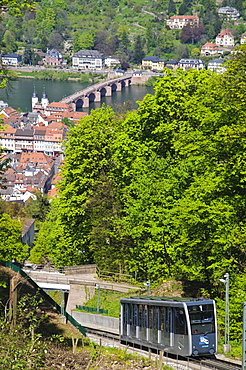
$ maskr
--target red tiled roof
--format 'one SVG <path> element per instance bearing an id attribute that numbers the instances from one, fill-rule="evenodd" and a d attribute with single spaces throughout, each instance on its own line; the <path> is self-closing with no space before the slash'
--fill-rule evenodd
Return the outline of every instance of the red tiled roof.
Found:
<path id="1" fill-rule="evenodd" d="M 231 37 L 233 37 L 233 36 L 230 29 L 229 28 L 225 28 L 227 29 L 221 30 L 221 31 L 218 35 L 217 37 L 225 37 L 223 36 L 227 35 Z"/>
<path id="2" fill-rule="evenodd" d="M 170 17 L 170 20 L 176 19 L 183 20 L 187 19 L 190 20 L 197 19 L 199 18 L 198 15 L 174 15 Z"/>

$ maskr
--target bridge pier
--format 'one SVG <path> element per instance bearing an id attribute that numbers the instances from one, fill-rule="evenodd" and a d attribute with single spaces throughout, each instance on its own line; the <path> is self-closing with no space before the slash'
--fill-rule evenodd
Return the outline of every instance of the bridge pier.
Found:
<path id="1" fill-rule="evenodd" d="M 93 101 L 97 102 L 101 102 L 101 92 L 99 91 L 95 91 L 94 96 L 95 94 L 95 100 Z"/>
<path id="2" fill-rule="evenodd" d="M 89 108 L 89 97 L 85 96 L 83 99 L 83 108 Z"/>
<path id="3" fill-rule="evenodd" d="M 106 86 L 105 88 L 106 92 L 105 96 L 112 96 L 112 87 L 110 86 Z"/>
<path id="4" fill-rule="evenodd" d="M 117 91 L 121 91 L 122 89 L 122 85 L 119 81 L 116 86 L 117 86 Z"/>

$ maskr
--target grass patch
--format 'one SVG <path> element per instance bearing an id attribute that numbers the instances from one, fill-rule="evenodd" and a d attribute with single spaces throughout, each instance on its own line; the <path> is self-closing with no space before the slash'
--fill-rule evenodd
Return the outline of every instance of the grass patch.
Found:
<path id="1" fill-rule="evenodd" d="M 230 341 L 231 349 L 231 351 L 226 353 L 225 356 L 234 359 L 238 359 L 240 360 L 242 356 L 242 343 L 241 343 L 237 341 Z M 223 346 L 224 342 L 221 340 L 219 340 L 218 343 L 218 354 L 224 354 L 223 351 Z"/>
<path id="2" fill-rule="evenodd" d="M 119 318 L 120 308 L 120 299 L 122 298 L 126 298 L 137 294 L 136 293 L 135 291 L 131 291 L 127 293 L 114 292 L 102 289 L 100 289 L 100 309 L 108 310 L 108 314 L 107 316 Z M 96 291 L 96 293 L 84 306 L 95 308 L 97 308 L 98 302 L 98 291 Z"/>

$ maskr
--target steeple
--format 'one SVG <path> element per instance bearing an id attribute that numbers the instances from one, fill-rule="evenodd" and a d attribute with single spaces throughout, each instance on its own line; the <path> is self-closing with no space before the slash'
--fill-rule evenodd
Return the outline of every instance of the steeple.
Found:
<path id="1" fill-rule="evenodd" d="M 45 91 L 45 86 L 44 89 L 41 101 L 41 105 L 42 105 L 45 110 L 46 108 L 49 103 L 48 97 Z"/>
<path id="2" fill-rule="evenodd" d="M 32 111 L 34 107 L 38 102 L 38 96 L 35 88 L 35 84 L 34 86 L 34 90 L 32 96 Z"/>

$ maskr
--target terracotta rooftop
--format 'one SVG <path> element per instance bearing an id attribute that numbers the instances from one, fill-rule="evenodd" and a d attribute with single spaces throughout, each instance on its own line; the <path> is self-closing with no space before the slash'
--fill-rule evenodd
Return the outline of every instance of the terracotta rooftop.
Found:
<path id="1" fill-rule="evenodd" d="M 221 30 L 221 31 L 218 35 L 217 37 L 223 37 L 227 35 L 231 37 L 233 37 L 233 36 L 230 29 L 229 28 L 225 28 L 227 29 Z"/>
<path id="2" fill-rule="evenodd" d="M 197 16 L 199 15 L 174 15 L 170 17 L 170 20 L 177 19 L 183 20 L 184 19 L 189 19 L 191 20 L 200 18 Z"/>

